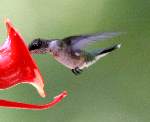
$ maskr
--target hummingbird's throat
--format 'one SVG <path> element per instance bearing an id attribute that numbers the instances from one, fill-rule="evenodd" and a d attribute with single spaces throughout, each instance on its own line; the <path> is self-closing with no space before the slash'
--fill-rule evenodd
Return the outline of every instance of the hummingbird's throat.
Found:
<path id="1" fill-rule="evenodd" d="M 52 53 L 54 57 L 58 57 L 59 55 L 59 53 L 58 52 L 54 52 Z"/>

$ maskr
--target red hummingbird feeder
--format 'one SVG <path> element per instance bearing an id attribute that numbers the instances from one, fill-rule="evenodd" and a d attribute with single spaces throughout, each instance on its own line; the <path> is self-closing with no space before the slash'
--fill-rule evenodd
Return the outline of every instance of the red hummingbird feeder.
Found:
<path id="1" fill-rule="evenodd" d="M 2 90 L 16 85 L 22 83 L 27 83 L 33 85 L 37 90 L 41 97 L 45 97 L 46 96 L 43 87 L 44 89 L 44 84 L 43 79 L 38 68 L 36 64 L 32 58 L 29 52 L 27 47 L 24 42 L 23 38 L 21 36 L 16 30 L 8 19 L 4 22 L 6 23 L 7 31 L 8 35 L 6 40 L 4 44 L 0 47 L 0 89 Z M 59 95 L 51 102 L 47 104 L 43 105 L 28 104 L 24 103 L 11 101 L 7 100 L 1 100 L 0 98 L 0 106 L 5 107 L 15 108 L 26 109 L 40 109 L 38 110 L 45 109 L 51 107 L 62 100 L 67 94 L 66 90 Z"/>

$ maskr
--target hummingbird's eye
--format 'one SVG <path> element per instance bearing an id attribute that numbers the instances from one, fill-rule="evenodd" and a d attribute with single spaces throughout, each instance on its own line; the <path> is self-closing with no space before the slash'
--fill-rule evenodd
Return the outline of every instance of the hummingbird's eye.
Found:
<path id="1" fill-rule="evenodd" d="M 41 48 L 42 44 L 42 41 L 40 39 L 37 39 L 33 40 L 31 44 L 29 46 L 29 50 L 33 50 Z"/>
<path id="2" fill-rule="evenodd" d="M 38 43 L 34 43 L 33 46 L 35 46 L 35 47 L 39 45 Z"/>
<path id="3" fill-rule="evenodd" d="M 39 40 L 35 40 L 37 41 L 33 42 L 33 46 L 36 46 L 34 47 L 38 46 L 37 47 L 43 45 L 41 44 L 43 43 Z"/>

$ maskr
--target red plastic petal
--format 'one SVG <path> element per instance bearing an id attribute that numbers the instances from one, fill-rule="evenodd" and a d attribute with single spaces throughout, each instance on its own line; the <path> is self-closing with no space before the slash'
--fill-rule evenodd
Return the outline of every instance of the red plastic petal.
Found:
<path id="1" fill-rule="evenodd" d="M 8 36 L 5 42 L 1 48 L 0 49 L 0 89 L 5 89 L 16 85 L 20 83 L 28 83 L 33 85 L 38 90 L 39 94 L 43 97 L 45 97 L 45 93 L 43 89 L 44 85 L 43 80 L 39 71 L 30 54 L 26 45 L 25 44 L 23 39 L 19 33 L 17 32 L 8 19 L 4 22 L 6 22 L 7 32 L 8 32 Z M 61 95 L 56 96 L 54 100 L 51 102 L 47 104 L 42 105 L 30 104 L 18 102 L 13 101 L 5 100 L 0 99 L 0 106 L 5 107 L 23 109 L 38 110 L 45 109 L 49 108 L 53 106 L 62 100 L 67 94 L 67 92 L 65 91 L 60 94 Z"/>
<path id="2" fill-rule="evenodd" d="M 33 85 L 38 90 L 39 94 L 43 97 L 45 97 L 45 93 L 43 89 L 44 87 L 44 85 L 43 80 L 39 71 L 35 63 L 31 57 L 27 47 L 24 42 L 23 38 L 21 36 L 15 29 L 12 25 L 10 21 L 8 19 L 5 21 L 6 25 L 8 34 L 8 36 L 5 42 L 1 48 L 0 49 L 0 89 L 5 89 L 20 83 L 28 83 Z"/>
<path id="3" fill-rule="evenodd" d="M 67 92 L 65 91 L 63 92 L 57 96 L 55 97 L 53 101 L 47 104 L 43 105 L 28 104 L 19 102 L 10 101 L 4 100 L 0 100 L 0 106 L 12 108 L 19 109 L 23 109 L 36 110 L 40 110 L 47 109 L 51 107 L 52 107 L 59 102 L 66 96 L 67 96 Z"/>

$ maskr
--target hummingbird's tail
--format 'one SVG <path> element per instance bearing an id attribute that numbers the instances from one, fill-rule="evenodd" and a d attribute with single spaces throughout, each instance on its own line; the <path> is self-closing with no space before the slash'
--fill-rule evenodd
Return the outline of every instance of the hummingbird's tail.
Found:
<path id="1" fill-rule="evenodd" d="M 115 45 L 114 45 L 110 47 L 98 50 L 98 51 L 93 52 L 93 53 L 95 56 L 96 60 L 100 59 L 100 58 L 105 56 L 111 52 L 121 47 L 121 44 L 117 44 Z"/>
<path id="2" fill-rule="evenodd" d="M 117 44 L 113 46 L 107 48 L 101 49 L 91 52 L 91 55 L 95 57 L 94 59 L 95 59 L 94 61 L 93 59 L 88 61 L 88 62 L 85 63 L 87 64 L 79 69 L 83 69 L 84 67 L 88 67 L 95 63 L 97 61 L 101 58 L 105 56 L 111 52 L 121 47 L 121 44 Z"/>

